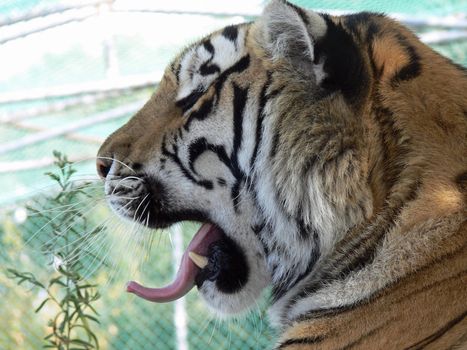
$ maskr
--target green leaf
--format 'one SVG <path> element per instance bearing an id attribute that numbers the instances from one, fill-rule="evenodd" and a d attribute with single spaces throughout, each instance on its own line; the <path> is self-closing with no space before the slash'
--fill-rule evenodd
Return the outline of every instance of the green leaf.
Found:
<path id="1" fill-rule="evenodd" d="M 60 183 L 60 178 L 57 174 L 50 172 L 46 172 L 45 175 L 46 175 L 52 179 L 53 180 L 59 183 Z"/>
<path id="2" fill-rule="evenodd" d="M 99 316 L 99 314 L 95 308 L 90 304 L 87 304 L 87 305 L 94 313 L 95 314 Z"/>
<path id="3" fill-rule="evenodd" d="M 91 320 L 99 324 L 100 324 L 100 321 L 95 317 L 88 314 L 85 314 L 85 316 L 86 318 Z"/>
<path id="4" fill-rule="evenodd" d="M 39 312 L 48 301 L 52 299 L 51 298 L 47 298 L 35 309 L 35 313 Z"/>
<path id="5" fill-rule="evenodd" d="M 66 285 L 62 280 L 62 276 L 57 276 L 59 277 L 54 278 L 49 281 L 49 286 L 51 286 L 55 284 L 62 285 L 60 286 L 66 287 Z"/>
<path id="6" fill-rule="evenodd" d="M 76 344 L 87 346 L 91 346 L 92 348 L 93 344 L 92 343 L 79 339 L 72 339 L 71 338 L 70 343 L 75 344 Z"/>

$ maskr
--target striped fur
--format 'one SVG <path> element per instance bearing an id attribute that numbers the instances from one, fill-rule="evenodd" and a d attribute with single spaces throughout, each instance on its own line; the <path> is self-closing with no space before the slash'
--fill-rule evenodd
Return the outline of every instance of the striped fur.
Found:
<path id="1" fill-rule="evenodd" d="M 238 313 L 251 307 L 268 285 L 272 290 L 270 319 L 283 333 L 277 347 L 281 349 L 458 349 L 467 348 L 467 233 L 466 214 L 467 192 L 467 72 L 424 45 L 408 29 L 382 15 L 366 13 L 337 17 L 310 12 L 280 0 L 272 1 L 256 22 L 221 29 L 184 50 L 169 66 L 156 93 L 134 117 L 106 140 L 98 155 L 114 157 L 133 168 L 144 181 L 134 186 L 133 194 L 149 196 L 147 210 L 151 227 L 164 227 L 184 219 L 216 223 L 244 252 L 249 278 L 235 291 L 220 288 L 214 280 L 203 283 L 198 292 L 217 313 Z M 136 218 L 141 202 L 120 200 L 109 204 L 118 210 L 126 205 L 128 217 Z M 109 174 L 118 177 L 133 174 L 115 162 Z M 118 180 L 107 177 L 107 192 L 118 190 Z"/>

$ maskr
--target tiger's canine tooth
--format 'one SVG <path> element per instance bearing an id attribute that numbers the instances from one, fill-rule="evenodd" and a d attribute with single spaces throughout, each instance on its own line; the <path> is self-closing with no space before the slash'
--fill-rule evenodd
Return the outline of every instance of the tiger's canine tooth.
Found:
<path id="1" fill-rule="evenodd" d="M 190 251 L 189 253 L 188 251 L 188 255 L 195 265 L 196 265 L 202 269 L 207 266 L 208 262 L 208 259 L 204 256 L 202 256 L 194 252 Z"/>

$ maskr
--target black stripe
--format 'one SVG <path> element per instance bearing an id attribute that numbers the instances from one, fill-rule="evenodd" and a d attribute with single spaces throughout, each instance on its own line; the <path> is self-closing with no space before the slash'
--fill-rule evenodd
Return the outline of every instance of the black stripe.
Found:
<path id="1" fill-rule="evenodd" d="M 235 73 L 239 73 L 245 70 L 249 67 L 250 61 L 249 54 L 243 57 L 232 66 L 220 74 L 215 84 L 215 90 L 218 97 L 222 88 L 229 75 Z M 176 106 L 182 109 L 183 114 L 190 109 L 201 97 L 205 93 L 205 89 L 201 86 L 199 86 L 187 96 L 176 102 Z M 202 120 L 206 118 L 208 113 L 212 112 L 213 100 L 209 100 L 202 105 L 198 111 L 192 112 L 184 129 L 189 130 L 189 125 L 194 117 L 194 119 Z M 216 69 L 213 64 L 213 67 L 205 67 L 207 73 Z"/>
<path id="2" fill-rule="evenodd" d="M 373 43 L 375 39 L 379 34 L 381 32 L 381 28 L 377 22 L 377 20 L 381 18 L 385 18 L 385 15 L 379 13 L 365 12 L 360 12 L 362 13 L 353 14 L 345 16 L 345 26 L 358 38 L 362 38 L 365 33 L 366 34 L 362 40 L 365 44 L 368 51 L 370 64 L 372 69 L 374 79 L 378 81 L 382 74 L 382 68 L 378 69 L 374 60 L 373 47 Z"/>
<path id="3" fill-rule="evenodd" d="M 220 73 L 220 68 L 219 66 L 215 64 L 211 64 L 210 61 L 209 61 L 202 64 L 199 71 L 202 76 L 206 76 L 211 75 L 216 73 Z"/>
<path id="4" fill-rule="evenodd" d="M 271 296 L 272 304 L 278 300 L 287 292 L 291 289 L 304 278 L 310 274 L 319 258 L 320 254 L 319 242 L 316 238 L 316 244 L 310 255 L 310 259 L 306 270 L 296 277 L 291 276 L 291 277 L 283 281 L 278 285 L 273 286 Z M 274 273 L 271 274 L 274 275 Z M 287 310 L 287 308 L 284 309 Z"/>
<path id="5" fill-rule="evenodd" d="M 366 28 L 367 34 L 367 39 L 371 39 L 374 34 L 379 31 L 379 29 L 374 19 L 386 17 L 383 14 L 364 11 L 359 13 L 347 15 L 344 18 L 344 22 L 346 27 L 354 34 L 358 36 L 361 34 L 360 30 L 365 30 Z"/>
<path id="6" fill-rule="evenodd" d="M 267 245 L 267 242 L 265 242 L 262 232 L 263 230 L 266 226 L 265 222 L 261 222 L 257 224 L 250 227 L 254 233 L 258 238 L 263 247 L 264 255 L 267 256 L 269 255 L 269 249 Z"/>
<path id="7" fill-rule="evenodd" d="M 226 152 L 224 147 L 219 145 L 212 145 L 211 143 L 209 147 L 212 152 L 214 152 L 218 157 L 218 159 L 230 169 L 232 169 L 232 163 Z"/>
<path id="8" fill-rule="evenodd" d="M 276 126 L 274 134 L 272 141 L 270 153 L 269 157 L 270 157 L 272 163 L 274 160 L 275 156 L 276 156 L 279 145 L 280 135 L 282 132 L 283 131 L 280 125 L 280 120 L 284 118 L 281 116 L 279 116 L 278 119 L 279 125 L 277 126 Z"/>
<path id="9" fill-rule="evenodd" d="M 211 190 L 213 187 L 213 182 L 206 180 L 199 180 L 195 179 L 188 169 L 182 163 L 178 156 L 178 148 L 174 143 L 173 147 L 174 151 L 172 152 L 169 151 L 166 146 L 166 140 L 164 136 L 162 143 L 162 154 L 167 157 L 168 157 L 178 166 L 182 173 L 187 179 L 200 186 L 206 188 L 204 189 Z"/>
<path id="10" fill-rule="evenodd" d="M 207 40 L 203 42 L 203 47 L 213 56 L 215 52 L 215 50 L 211 42 L 209 41 L 211 40 Z"/>
<path id="11" fill-rule="evenodd" d="M 413 46 L 409 44 L 408 40 L 402 35 L 399 32 L 396 36 L 399 43 L 404 49 L 409 59 L 409 63 L 403 67 L 392 77 L 391 82 L 391 87 L 397 87 L 402 81 L 406 81 L 411 80 L 419 76 L 421 73 L 422 67 L 421 69 L 420 57 Z"/>
<path id="12" fill-rule="evenodd" d="M 237 210 L 239 202 L 239 190 L 245 176 L 238 165 L 237 154 L 241 144 L 242 130 L 238 130 L 234 137 L 238 140 L 234 142 L 234 148 L 231 157 L 228 156 L 223 146 L 210 144 L 205 138 L 198 138 L 189 145 L 188 150 L 188 154 L 189 168 L 194 174 L 198 175 L 194 167 L 196 160 L 204 153 L 208 151 L 215 153 L 220 161 L 227 166 L 236 180 L 231 189 L 231 196 L 234 209 Z M 244 104 L 239 103 L 240 109 L 233 113 L 238 115 L 233 119 L 237 121 L 237 125 L 242 123 L 242 117 Z M 246 97 L 248 89 L 241 89 L 237 90 L 236 96 L 240 98 Z M 179 162 L 178 156 L 172 155 L 172 159 L 177 162 Z M 193 176 L 191 176 L 192 181 L 196 181 Z M 226 184 L 224 179 L 220 183 Z M 205 183 L 207 181 L 197 181 Z M 234 124 L 234 133 L 236 128 Z M 163 153 L 165 149 L 163 145 Z M 181 166 L 182 172 L 184 168 Z"/>
<path id="13" fill-rule="evenodd" d="M 200 67 L 199 72 L 202 76 L 206 76 L 211 75 L 216 73 L 220 73 L 220 68 L 218 65 L 214 64 L 211 63 L 213 59 L 215 54 L 215 50 L 212 44 L 209 40 L 207 40 L 203 43 L 203 47 L 211 54 L 211 56 L 208 61 L 204 62 Z"/>
<path id="14" fill-rule="evenodd" d="M 236 73 L 240 73 L 247 69 L 250 63 L 250 59 L 249 54 L 243 57 L 232 66 L 220 74 L 216 81 L 215 86 L 216 96 L 219 96 L 225 82 L 230 75 Z M 214 101 L 211 99 L 204 103 L 201 107 L 199 111 L 193 112 L 184 128 L 188 131 L 189 123 L 191 123 L 192 119 L 204 120 L 207 116 L 212 110 L 215 104 L 217 104 L 219 100 L 218 98 Z"/>
<path id="15" fill-rule="evenodd" d="M 460 173 L 460 174 L 456 176 L 455 180 L 454 180 L 460 190 L 466 194 L 467 194 L 467 170 L 466 172 Z"/>
<path id="16" fill-rule="evenodd" d="M 317 319 L 325 317 L 331 317 L 356 308 L 362 304 L 362 301 L 358 301 L 354 304 L 346 305 L 347 306 L 335 307 L 323 308 L 314 310 L 307 313 L 294 319 L 294 322 L 299 322 L 308 321 L 312 319 Z"/>
<path id="17" fill-rule="evenodd" d="M 404 295 L 400 298 L 396 300 L 395 300 L 393 304 L 397 304 L 402 302 L 418 294 L 420 294 L 431 289 L 433 289 L 451 280 L 457 280 L 467 274 L 467 270 L 463 270 L 455 275 L 444 278 L 436 281 L 424 286 L 421 288 L 416 289 Z M 447 259 L 446 260 L 450 258 L 450 256 L 443 256 L 443 259 Z M 430 267 L 434 264 L 430 264 L 429 267 Z M 435 261 L 438 262 L 440 261 Z M 427 268 L 426 266 L 425 269 Z"/>
<path id="18" fill-rule="evenodd" d="M 289 346 L 294 345 L 306 345 L 317 344 L 321 342 L 325 339 L 325 335 L 320 335 L 318 336 L 301 338 L 297 338 L 289 339 L 279 344 L 280 345 L 276 348 L 279 349 L 284 349 Z"/>
<path id="19" fill-rule="evenodd" d="M 268 100 L 267 91 L 272 81 L 272 73 L 268 72 L 266 81 L 261 90 L 259 98 L 258 111 L 256 121 L 256 130 L 255 145 L 252 156 L 250 162 L 250 167 L 252 170 L 257 156 L 258 150 L 262 140 L 263 125 L 264 115 L 264 109 L 266 104 Z"/>
<path id="20" fill-rule="evenodd" d="M 199 138 L 194 141 L 188 146 L 188 157 L 189 167 L 192 172 L 197 175 L 199 175 L 195 169 L 194 168 L 194 164 L 198 157 L 202 154 L 209 149 L 209 146 L 206 139 L 204 138 Z"/>
<path id="21" fill-rule="evenodd" d="M 420 179 L 416 179 L 408 186 L 410 186 L 399 204 L 393 208 L 388 208 L 384 216 L 383 223 L 373 229 L 369 230 L 368 234 L 362 235 L 362 238 L 353 243 L 347 251 L 350 252 L 357 250 L 361 246 L 365 246 L 364 250 L 357 255 L 349 262 L 346 256 L 342 257 L 342 261 L 346 261 L 345 268 L 340 270 L 337 274 L 342 278 L 344 278 L 355 271 L 359 270 L 372 263 L 375 257 L 376 249 L 383 241 L 386 235 L 395 225 L 404 206 L 408 203 L 416 199 L 422 183 Z"/>
<path id="22" fill-rule="evenodd" d="M 411 350 L 420 349 L 435 341 L 441 337 L 448 331 L 459 323 L 464 320 L 464 319 L 467 315 L 467 311 L 464 312 L 454 319 L 450 321 L 445 325 L 434 333 L 418 342 L 404 349 L 405 350 Z"/>
<path id="23" fill-rule="evenodd" d="M 243 116 L 248 94 L 248 88 L 240 88 L 237 84 L 233 83 L 233 94 L 234 92 L 233 101 L 233 137 L 234 135 L 233 144 L 233 148 L 231 157 L 238 165 L 238 153 L 240 149 L 242 143 L 243 135 Z"/>
<path id="24" fill-rule="evenodd" d="M 175 103 L 177 107 L 181 108 L 183 113 L 184 113 L 192 107 L 204 93 L 204 90 L 202 86 L 198 86 L 198 87 L 185 97 L 179 100 Z"/>
<path id="25" fill-rule="evenodd" d="M 369 337 L 373 336 L 379 331 L 386 327 L 389 323 L 394 321 L 394 319 L 390 319 L 379 326 L 375 328 L 374 328 L 367 332 L 363 334 L 358 338 L 354 341 L 339 349 L 340 350 L 347 350 L 352 348 L 359 344 L 363 341 Z"/>
<path id="26" fill-rule="evenodd" d="M 360 97 L 368 93 L 370 85 L 367 69 L 363 58 L 359 48 L 350 34 L 339 24 L 334 23 L 328 15 L 322 15 L 326 23 L 327 29 L 325 35 L 319 39 L 315 44 L 315 54 L 314 63 L 317 64 L 324 60 L 323 68 L 325 76 L 320 85 L 325 89 L 328 94 L 339 90 L 349 102 L 354 102 L 358 101 Z"/>
<path id="27" fill-rule="evenodd" d="M 337 276 L 344 278 L 353 272 L 361 269 L 367 265 L 371 264 L 375 257 L 376 249 L 390 230 L 394 226 L 402 208 L 400 207 L 393 210 L 389 210 L 385 213 L 386 219 L 375 228 L 369 230 L 369 233 L 362 235 L 356 242 L 352 242 L 346 250 L 349 252 L 357 251 L 358 253 L 352 257 L 352 255 L 348 256 L 345 253 L 342 259 L 337 261 L 335 265 L 344 265 L 332 272 L 326 279 L 331 279 Z M 363 246 L 364 247 L 363 251 L 359 252 L 358 249 Z"/>
<path id="28" fill-rule="evenodd" d="M 237 84 L 233 83 L 233 124 L 233 147 L 230 159 L 232 164 L 231 170 L 236 180 L 236 181 L 231 190 L 231 196 L 234 209 L 237 210 L 239 202 L 239 190 L 245 176 L 239 167 L 238 154 L 241 147 L 243 136 L 243 116 L 248 94 L 248 88 L 240 88 Z"/>
<path id="29" fill-rule="evenodd" d="M 222 32 L 222 36 L 223 36 L 227 39 L 235 43 L 238 36 L 238 29 L 236 25 L 231 25 L 226 27 L 225 27 L 223 31 Z"/>
<path id="30" fill-rule="evenodd" d="M 246 55 L 243 57 L 232 66 L 220 74 L 215 84 L 215 88 L 217 95 L 220 95 L 220 92 L 225 82 L 230 75 L 236 73 L 240 73 L 247 69 L 249 67 L 250 63 L 250 55 Z"/>
<path id="31" fill-rule="evenodd" d="M 206 138 L 202 137 L 197 139 L 191 143 L 188 149 L 189 157 L 189 166 L 196 175 L 196 173 L 194 170 L 194 164 L 196 161 L 204 152 L 209 151 L 215 153 L 220 161 L 225 165 L 232 171 L 232 163 L 226 152 L 224 147 L 219 145 L 215 145 L 208 142 Z"/>
<path id="32" fill-rule="evenodd" d="M 274 302 L 281 298 L 287 291 L 291 289 L 304 278 L 311 273 L 313 269 L 321 254 L 321 250 L 320 245 L 318 232 L 316 230 L 308 228 L 302 222 L 299 226 L 299 231 L 305 231 L 300 233 L 302 238 L 306 237 L 309 238 L 311 233 L 313 234 L 313 238 L 314 246 L 311 252 L 306 270 L 296 277 L 292 276 L 279 285 L 273 287 L 272 294 L 272 302 Z M 287 308 L 284 309 L 287 310 Z"/>
<path id="33" fill-rule="evenodd" d="M 137 171 L 142 169 L 143 168 L 143 164 L 138 162 L 136 162 L 132 164 L 131 165 L 130 167 L 134 170 Z"/>
<path id="34" fill-rule="evenodd" d="M 176 64 L 176 62 L 173 62 L 171 66 L 171 70 L 174 75 L 175 75 L 177 83 L 178 84 L 180 80 L 180 76 L 181 63 Z"/>
<path id="35" fill-rule="evenodd" d="M 187 121 L 184 126 L 185 131 L 189 131 L 190 126 L 193 121 L 195 120 L 199 120 L 201 121 L 207 118 L 212 111 L 214 106 L 214 100 L 213 102 L 214 97 L 209 99 L 205 100 L 201 105 L 199 109 L 190 113 L 188 117 Z"/>

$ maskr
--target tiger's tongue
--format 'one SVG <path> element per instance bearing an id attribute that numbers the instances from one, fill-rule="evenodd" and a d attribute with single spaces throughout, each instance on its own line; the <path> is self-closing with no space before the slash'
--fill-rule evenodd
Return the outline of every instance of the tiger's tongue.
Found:
<path id="1" fill-rule="evenodd" d="M 133 281 L 129 282 L 126 287 L 127 292 L 133 293 L 140 297 L 153 302 L 169 302 L 180 298 L 189 292 L 193 287 L 195 283 L 195 278 L 200 269 L 199 267 L 195 265 L 189 257 L 188 252 L 194 252 L 203 256 L 207 255 L 209 245 L 213 242 L 222 239 L 222 231 L 217 227 L 211 224 L 203 224 L 193 238 L 183 255 L 177 275 L 174 281 L 169 285 L 162 288 L 151 288 L 145 287 Z"/>

